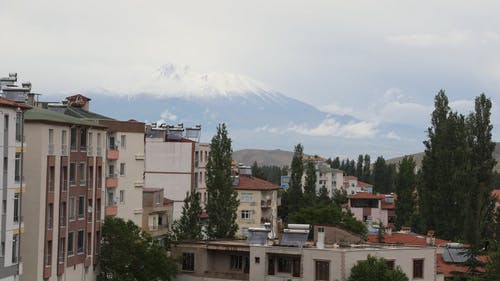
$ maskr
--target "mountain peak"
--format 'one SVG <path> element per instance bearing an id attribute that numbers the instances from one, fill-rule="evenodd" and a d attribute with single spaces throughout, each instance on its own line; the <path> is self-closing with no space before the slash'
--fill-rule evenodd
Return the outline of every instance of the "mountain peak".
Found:
<path id="1" fill-rule="evenodd" d="M 169 63 L 163 65 L 157 70 L 155 84 L 155 92 L 159 92 L 172 95 L 173 92 L 184 96 L 187 94 L 193 96 L 202 97 L 244 95 L 253 94 L 261 96 L 272 92 L 269 88 L 262 83 L 254 79 L 243 75 L 230 73 L 218 72 L 201 73 L 192 70 L 190 66 L 184 65 L 178 65 Z"/>

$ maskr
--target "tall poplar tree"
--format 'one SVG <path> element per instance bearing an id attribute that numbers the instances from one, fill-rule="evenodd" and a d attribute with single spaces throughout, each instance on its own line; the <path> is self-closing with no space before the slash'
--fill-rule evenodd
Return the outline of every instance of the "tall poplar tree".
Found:
<path id="1" fill-rule="evenodd" d="M 395 203 L 396 221 L 395 225 L 398 230 L 403 226 L 411 226 L 411 218 L 415 211 L 415 195 L 416 185 L 415 162 L 411 156 L 405 156 L 402 160 L 399 165 L 399 171 L 397 175 L 395 189 L 397 195 L 397 199 Z"/>
<path id="2" fill-rule="evenodd" d="M 332 162 L 331 165 L 331 167 L 335 169 L 339 169 L 340 167 L 341 166 L 339 157 L 335 157 Z"/>
<path id="3" fill-rule="evenodd" d="M 315 203 L 316 199 L 316 180 L 317 182 L 316 169 L 314 164 L 312 161 L 308 161 L 306 165 L 306 171 L 304 189 L 304 206 L 309 206 Z"/>
<path id="4" fill-rule="evenodd" d="M 385 178 L 384 178 L 386 174 L 386 166 L 385 159 L 381 156 L 379 156 L 376 160 L 374 164 L 373 172 L 373 176 L 374 192 L 381 193 L 383 193 L 385 189 L 384 185 L 386 182 Z"/>
<path id="5" fill-rule="evenodd" d="M 219 124 L 216 135 L 212 139 L 210 145 L 210 150 L 208 162 L 206 166 L 207 172 L 206 183 L 208 195 L 208 199 L 206 207 L 206 211 L 208 215 L 208 222 L 206 230 L 208 237 L 213 239 L 228 238 L 233 238 L 239 226 L 236 224 L 237 210 L 239 203 L 236 190 L 234 190 L 232 184 L 231 167 L 232 155 L 231 140 L 228 136 L 228 133 L 225 124 Z"/>
<path id="6" fill-rule="evenodd" d="M 200 216 L 202 209 L 200 203 L 200 194 L 197 192 L 192 192 L 191 194 L 187 193 L 184 202 L 181 218 L 173 223 L 172 233 L 175 240 L 199 240 L 203 238 L 201 221 Z"/>
<path id="7" fill-rule="evenodd" d="M 358 157 L 358 160 L 356 164 L 356 175 L 359 181 L 360 180 L 364 180 L 364 176 L 363 171 L 364 173 L 363 164 L 363 159 L 364 161 L 363 155 L 360 154 Z"/>
<path id="8" fill-rule="evenodd" d="M 287 192 L 287 214 L 295 213 L 303 207 L 302 177 L 304 172 L 303 157 L 303 147 L 300 143 L 295 146 L 294 153 L 291 164 L 291 177 L 290 186 Z"/>
<path id="9" fill-rule="evenodd" d="M 363 178 L 362 180 L 366 182 L 372 182 L 371 177 L 371 162 L 370 157 L 367 153 L 364 157 L 363 170 Z"/>

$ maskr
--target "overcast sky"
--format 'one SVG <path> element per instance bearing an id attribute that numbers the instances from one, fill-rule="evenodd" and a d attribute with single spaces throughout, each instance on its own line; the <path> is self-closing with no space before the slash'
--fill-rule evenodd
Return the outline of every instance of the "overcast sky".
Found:
<path id="1" fill-rule="evenodd" d="M 2 76 L 11 71 L 19 72 L 21 78 L 32 82 L 35 91 L 47 94 L 58 94 L 100 88 L 122 91 L 141 89 L 161 65 L 168 63 L 187 65 L 199 72 L 228 72 L 251 77 L 284 94 L 301 100 L 333 113 L 347 113 L 366 121 L 407 123 L 420 125 L 428 123 L 434 96 L 440 88 L 446 90 L 454 108 L 465 112 L 471 108 L 471 100 L 483 91 L 496 103 L 500 102 L 500 1 L 403 1 L 399 0 L 357 1 L 273 1 L 267 0 L 229 1 L 43 1 L 1 0 L 0 5 L 0 71 Z M 493 114 L 494 124 L 500 125 L 500 114 Z M 495 139 L 500 140 L 499 130 L 495 129 Z M 500 111 L 495 104 L 494 112 Z"/>

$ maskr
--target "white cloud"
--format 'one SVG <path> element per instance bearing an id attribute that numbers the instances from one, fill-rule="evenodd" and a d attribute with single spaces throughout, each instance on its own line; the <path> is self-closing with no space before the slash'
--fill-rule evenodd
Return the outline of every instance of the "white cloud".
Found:
<path id="1" fill-rule="evenodd" d="M 176 115 L 172 113 L 167 109 L 168 110 L 166 110 L 159 116 L 163 119 L 161 120 L 166 120 L 164 119 L 171 121 L 177 121 L 177 119 L 178 119 Z"/>
<path id="2" fill-rule="evenodd" d="M 463 45 L 469 41 L 469 36 L 466 32 L 460 31 L 454 31 L 440 34 L 436 33 L 421 33 L 401 35 L 387 36 L 386 41 L 392 44 L 399 45 L 414 47 L 426 48 L 431 47 L 458 47 Z"/>
<path id="3" fill-rule="evenodd" d="M 352 107 L 344 107 L 339 105 L 335 103 L 329 103 L 331 104 L 317 106 L 319 110 L 329 113 L 341 115 L 354 115 L 355 113 Z"/>
<path id="4" fill-rule="evenodd" d="M 396 140 L 401 140 L 402 138 L 393 131 L 391 131 L 385 135 L 386 138 Z"/>

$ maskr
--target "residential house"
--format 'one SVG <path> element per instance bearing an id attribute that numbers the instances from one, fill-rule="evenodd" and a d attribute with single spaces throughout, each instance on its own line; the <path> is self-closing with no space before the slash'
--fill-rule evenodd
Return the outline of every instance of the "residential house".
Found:
<path id="1" fill-rule="evenodd" d="M 143 188 L 143 206 L 142 229 L 149 233 L 154 238 L 158 240 L 163 240 L 167 235 L 172 222 L 173 202 L 168 199 L 163 197 L 164 191 L 160 188 Z"/>
<path id="2" fill-rule="evenodd" d="M 347 192 L 347 194 L 355 194 L 359 192 L 365 192 L 372 193 L 373 191 L 373 185 L 370 184 L 362 181 L 359 181 L 357 177 L 353 176 L 345 176 L 344 179 L 344 188 Z"/>
<path id="3" fill-rule="evenodd" d="M 366 192 L 360 192 L 349 196 L 348 197 L 348 207 L 355 217 L 357 219 L 361 221 L 380 222 L 384 224 L 382 225 L 393 227 L 395 220 L 395 197 L 392 193 L 387 195 L 381 194 L 374 194 Z"/>

